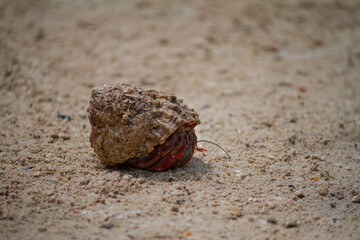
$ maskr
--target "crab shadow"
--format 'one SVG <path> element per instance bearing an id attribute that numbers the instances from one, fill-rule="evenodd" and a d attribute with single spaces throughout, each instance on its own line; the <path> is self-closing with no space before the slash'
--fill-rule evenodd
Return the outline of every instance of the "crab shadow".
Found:
<path id="1" fill-rule="evenodd" d="M 171 169 L 161 172 L 152 172 L 144 170 L 131 168 L 124 166 L 120 165 L 114 166 L 105 166 L 105 170 L 110 172 L 117 171 L 123 176 L 127 175 L 134 179 L 143 178 L 147 181 L 169 182 L 184 181 L 200 181 L 202 178 L 202 176 L 214 171 L 211 164 L 204 162 L 201 158 L 193 157 L 189 162 L 189 163 L 184 166 Z"/>

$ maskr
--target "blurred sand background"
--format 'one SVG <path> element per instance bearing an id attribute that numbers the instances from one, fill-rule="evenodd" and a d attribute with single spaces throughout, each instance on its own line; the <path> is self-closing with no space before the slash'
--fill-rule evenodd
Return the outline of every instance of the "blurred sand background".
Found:
<path id="1" fill-rule="evenodd" d="M 67 0 L 31 1 L 0 0 L 0 239 L 289 239 L 360 239 L 360 1 L 327 0 L 221 1 L 193 0 L 176 1 L 156 0 L 123 1 Z M 89 145 L 90 127 L 86 112 L 92 87 L 123 82 L 175 94 L 199 113 L 202 124 L 196 127 L 198 138 L 214 141 L 228 150 L 231 160 L 218 148 L 204 143 L 198 145 L 208 149 L 206 156 L 198 152 L 187 166 L 160 173 L 153 173 L 121 167 L 112 168 L 102 165 Z M 58 113 L 68 115 L 72 119 L 58 117 Z"/>

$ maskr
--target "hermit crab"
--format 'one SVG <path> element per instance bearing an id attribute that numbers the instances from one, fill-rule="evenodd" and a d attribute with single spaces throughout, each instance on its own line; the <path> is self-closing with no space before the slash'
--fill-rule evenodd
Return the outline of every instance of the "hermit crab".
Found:
<path id="1" fill-rule="evenodd" d="M 197 137 L 194 129 L 200 122 L 199 116 L 193 109 L 189 109 L 181 100 L 174 96 L 153 90 L 145 90 L 130 84 L 107 84 L 102 87 L 93 89 L 91 94 L 90 105 L 88 109 L 89 119 L 91 126 L 90 140 L 91 146 L 99 157 L 103 162 L 110 165 L 123 164 L 130 167 L 143 169 L 151 171 L 163 171 L 175 167 L 185 165 L 192 157 L 195 150 L 202 151 L 205 150 L 197 147 Z"/>

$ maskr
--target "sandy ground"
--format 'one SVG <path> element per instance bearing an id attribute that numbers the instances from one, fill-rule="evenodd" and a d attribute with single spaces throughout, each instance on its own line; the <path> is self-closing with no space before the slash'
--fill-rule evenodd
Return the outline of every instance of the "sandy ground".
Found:
<path id="1" fill-rule="evenodd" d="M 280 239 L 360 239 L 360 9 L 360 1 L 289 1 L 285 0 L 267 1 L 165 1 L 85 1 L 42 1 L 0 0 L 0 239 Z M 90 127 L 86 112 L 92 87 L 124 82 L 175 94 L 199 113 L 203 123 L 196 128 L 198 137 L 219 143 L 228 150 L 231 160 L 219 149 L 208 144 L 198 144 L 208 150 L 207 154 L 196 153 L 188 166 L 160 173 L 153 173 L 121 167 L 111 168 L 101 164 L 89 144 Z M 60 118 L 57 114 L 66 114 L 72 118 Z"/>

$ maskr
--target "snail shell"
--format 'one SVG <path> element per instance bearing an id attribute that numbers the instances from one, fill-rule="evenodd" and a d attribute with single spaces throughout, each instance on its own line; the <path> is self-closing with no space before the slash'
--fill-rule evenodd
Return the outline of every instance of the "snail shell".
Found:
<path id="1" fill-rule="evenodd" d="M 180 132 L 190 123 L 200 124 L 199 116 L 193 109 L 189 109 L 183 102 L 182 99 L 177 99 L 174 95 L 170 95 L 154 90 L 145 90 L 129 84 L 107 84 L 102 87 L 92 89 L 90 104 L 88 109 L 89 119 L 91 126 L 90 140 L 91 146 L 102 161 L 107 164 L 112 165 L 125 162 L 129 159 L 149 153 L 153 151 L 155 146 L 163 144 L 169 136 L 176 132 Z"/>

